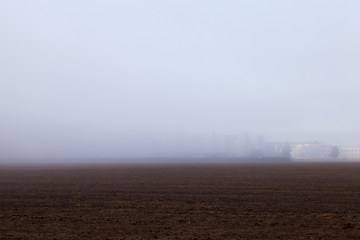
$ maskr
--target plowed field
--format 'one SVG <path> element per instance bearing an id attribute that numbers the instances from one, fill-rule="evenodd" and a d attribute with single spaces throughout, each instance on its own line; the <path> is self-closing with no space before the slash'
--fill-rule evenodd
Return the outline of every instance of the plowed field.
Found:
<path id="1" fill-rule="evenodd" d="M 28 167 L 0 166 L 0 239 L 187 239 L 348 239 L 360 239 L 360 163 L 293 163 L 259 164 L 196 164 L 110 165 L 36 166 Z"/>

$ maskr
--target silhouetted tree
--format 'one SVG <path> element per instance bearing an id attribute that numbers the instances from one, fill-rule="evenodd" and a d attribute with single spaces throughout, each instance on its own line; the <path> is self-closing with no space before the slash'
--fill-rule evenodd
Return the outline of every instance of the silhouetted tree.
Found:
<path id="1" fill-rule="evenodd" d="M 291 147 L 289 143 L 287 142 L 286 142 L 282 150 L 282 157 L 285 158 L 290 159 L 291 155 Z"/>
<path id="2" fill-rule="evenodd" d="M 339 148 L 337 146 L 333 146 L 332 148 L 331 155 L 333 158 L 337 158 L 339 155 Z"/>

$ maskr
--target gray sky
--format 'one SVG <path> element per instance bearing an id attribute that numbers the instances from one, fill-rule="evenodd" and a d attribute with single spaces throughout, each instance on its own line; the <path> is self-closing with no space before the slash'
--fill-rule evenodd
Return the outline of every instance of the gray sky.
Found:
<path id="1" fill-rule="evenodd" d="M 89 140 L 94 148 L 103 138 L 112 143 L 111 139 L 127 135 L 200 134 L 237 134 L 245 132 L 265 135 L 268 140 L 296 141 L 317 139 L 326 143 L 360 145 L 359 111 L 360 77 L 360 1 L 339 1 L 169 1 L 0 1 L 0 141 L 4 155 L 16 155 L 17 149 L 34 149 L 31 144 L 46 147 L 49 156 L 57 142 L 71 142 L 74 149 Z M 41 150 L 32 150 L 34 157 Z"/>

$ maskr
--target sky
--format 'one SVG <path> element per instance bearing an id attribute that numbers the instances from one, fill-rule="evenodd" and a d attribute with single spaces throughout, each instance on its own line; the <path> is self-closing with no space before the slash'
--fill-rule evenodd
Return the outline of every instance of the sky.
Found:
<path id="1" fill-rule="evenodd" d="M 168 1 L 164 0 L 144 1 L 65 1 L 0 1 L 0 157 L 33 156 L 53 156 L 65 150 L 64 156 L 101 156 L 110 151 L 116 157 L 116 141 L 135 136 L 149 136 L 208 134 L 237 134 L 248 133 L 265 135 L 268 141 L 300 141 L 317 140 L 329 144 L 360 146 L 359 110 L 360 78 L 360 2 L 355 0 L 336 1 L 326 0 L 222 1 Z"/>

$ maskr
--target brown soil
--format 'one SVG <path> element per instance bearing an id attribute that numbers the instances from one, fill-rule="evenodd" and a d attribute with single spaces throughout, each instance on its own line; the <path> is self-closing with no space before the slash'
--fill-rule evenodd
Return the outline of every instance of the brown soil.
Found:
<path id="1" fill-rule="evenodd" d="M 175 165 L 96 165 L 46 167 L 42 166 L 28 168 L 0 167 L 0 239 L 176 239 L 348 239 L 360 239 L 360 163 L 325 163 L 319 164 L 281 163 L 283 164 Z"/>

